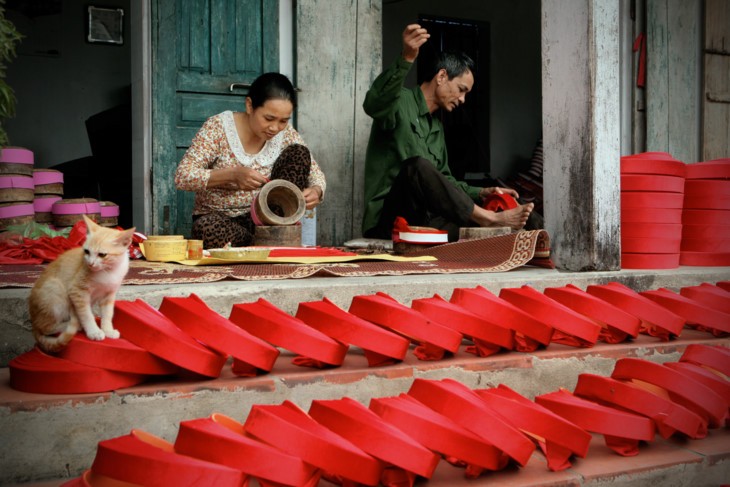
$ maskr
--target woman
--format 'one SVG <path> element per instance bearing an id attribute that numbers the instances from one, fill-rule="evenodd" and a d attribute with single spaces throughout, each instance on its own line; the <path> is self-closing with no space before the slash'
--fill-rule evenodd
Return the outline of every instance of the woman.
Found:
<path id="1" fill-rule="evenodd" d="M 251 205 L 258 190 L 268 181 L 274 179 L 286 179 L 302 189 L 307 209 L 313 208 L 322 202 L 326 185 L 325 177 L 299 134 L 289 123 L 296 104 L 296 92 L 287 77 L 278 73 L 265 73 L 254 81 L 246 98 L 246 112 L 227 111 L 211 117 L 203 124 L 177 168 L 175 182 L 177 189 L 196 192 L 193 214 L 192 238 L 203 240 L 205 248 L 220 248 L 230 243 L 234 247 L 252 245 L 254 234 L 254 225 L 250 213 Z"/>

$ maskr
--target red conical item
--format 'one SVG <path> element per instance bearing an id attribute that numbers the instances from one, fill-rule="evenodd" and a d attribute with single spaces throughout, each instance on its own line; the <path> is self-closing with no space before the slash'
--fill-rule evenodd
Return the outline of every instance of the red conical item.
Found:
<path id="1" fill-rule="evenodd" d="M 91 340 L 82 334 L 77 334 L 58 355 L 58 357 L 80 364 L 123 372 L 150 375 L 167 375 L 179 371 L 177 366 L 154 355 L 142 348 L 123 338 L 115 339 L 107 339 L 99 341 Z"/>

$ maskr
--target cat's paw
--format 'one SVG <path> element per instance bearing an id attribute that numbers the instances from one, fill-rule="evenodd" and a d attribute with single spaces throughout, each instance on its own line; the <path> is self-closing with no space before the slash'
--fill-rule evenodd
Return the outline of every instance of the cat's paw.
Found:
<path id="1" fill-rule="evenodd" d="M 101 330 L 100 329 L 96 329 L 94 330 L 85 330 L 86 332 L 87 337 L 91 340 L 100 341 L 105 339 L 106 337 L 105 333 Z"/>
<path id="2" fill-rule="evenodd" d="M 118 330 L 114 329 L 110 329 L 108 330 L 104 330 L 104 333 L 106 337 L 112 339 L 116 339 L 120 338 L 120 333 Z"/>

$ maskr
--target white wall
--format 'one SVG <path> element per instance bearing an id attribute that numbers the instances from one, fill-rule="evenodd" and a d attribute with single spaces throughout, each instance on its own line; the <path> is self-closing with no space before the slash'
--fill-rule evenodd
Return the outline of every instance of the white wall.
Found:
<path id="1" fill-rule="evenodd" d="M 390 64 L 399 54 L 402 46 L 401 35 L 405 25 L 415 21 L 420 14 L 434 15 L 462 19 L 489 22 L 491 34 L 490 71 L 490 136 L 491 176 L 507 177 L 513 173 L 515 165 L 529 159 L 542 130 L 541 91 L 541 65 L 540 2 L 535 0 L 451 0 L 447 2 L 438 0 L 404 0 L 396 2 L 383 1 L 383 63 Z M 415 75 L 410 83 L 415 84 Z"/>
<path id="2" fill-rule="evenodd" d="M 18 57 L 8 65 L 7 80 L 17 96 L 16 117 L 4 122 L 12 145 L 27 147 L 34 152 L 37 167 L 47 167 L 71 160 L 91 155 L 85 123 L 90 116 L 128 100 L 130 79 L 129 0 L 94 0 L 94 6 L 122 7 L 125 11 L 124 30 L 126 38 L 123 46 L 92 44 L 86 43 L 86 0 L 63 0 L 61 13 L 32 18 L 13 11 L 6 11 L 7 17 L 25 37 L 17 49 Z"/>

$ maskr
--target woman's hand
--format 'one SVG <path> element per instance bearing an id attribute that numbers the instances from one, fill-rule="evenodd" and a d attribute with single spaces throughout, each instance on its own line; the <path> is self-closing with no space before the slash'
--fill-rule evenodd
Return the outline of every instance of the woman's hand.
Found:
<path id="1" fill-rule="evenodd" d="M 321 202 L 322 198 L 322 189 L 318 186 L 313 186 L 304 189 L 302 193 L 304 197 L 306 205 L 306 209 L 312 209 L 316 207 Z"/>
<path id="2" fill-rule="evenodd" d="M 486 198 L 490 194 L 494 193 L 499 194 L 507 194 L 515 198 L 515 199 L 519 198 L 518 192 L 511 188 L 497 187 L 486 187 L 481 189 L 479 196 L 482 199 Z"/>
<path id="3" fill-rule="evenodd" d="M 269 181 L 264 175 L 257 171 L 246 167 L 240 166 L 236 167 L 214 170 L 211 172 L 207 187 L 209 189 L 219 189 L 245 191 L 252 191 L 260 188 Z"/>

